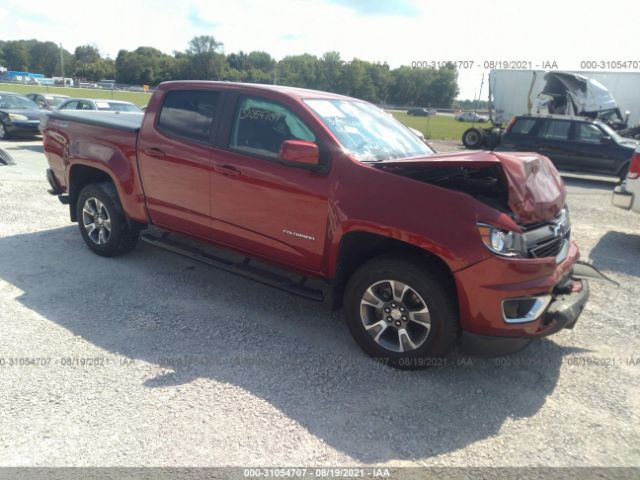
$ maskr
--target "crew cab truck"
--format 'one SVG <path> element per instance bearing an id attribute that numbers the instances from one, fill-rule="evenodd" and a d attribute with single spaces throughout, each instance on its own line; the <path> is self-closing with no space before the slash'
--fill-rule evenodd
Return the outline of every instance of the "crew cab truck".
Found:
<path id="1" fill-rule="evenodd" d="M 588 283 L 572 273 L 580 254 L 572 238 L 563 182 L 547 157 L 529 153 L 465 152 L 439 155 L 386 112 L 364 101 L 329 93 L 280 86 L 182 80 L 160 84 L 143 115 L 105 115 L 98 112 L 52 112 L 44 126 L 44 148 L 50 167 L 47 173 L 52 193 L 70 207 L 71 221 L 77 222 L 85 244 L 97 254 L 108 257 L 132 251 L 139 238 L 210 264 L 343 309 L 350 333 L 365 352 L 394 366 L 409 369 L 429 366 L 460 341 L 472 344 L 519 345 L 574 325 L 588 299 Z M 191 246 L 187 238 L 227 249 L 247 257 L 234 263 Z M 321 279 L 327 287 L 312 290 L 306 278 Z M 274 265 L 288 274 L 273 273 Z"/>

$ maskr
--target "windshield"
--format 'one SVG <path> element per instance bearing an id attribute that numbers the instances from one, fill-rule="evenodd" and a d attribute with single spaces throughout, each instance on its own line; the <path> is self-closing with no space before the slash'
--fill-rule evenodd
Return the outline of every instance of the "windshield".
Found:
<path id="1" fill-rule="evenodd" d="M 32 101 L 28 98 L 16 95 L 0 95 L 0 108 L 7 109 L 39 109 L 38 105 L 37 105 Z"/>
<path id="2" fill-rule="evenodd" d="M 304 101 L 336 137 L 343 148 L 359 161 L 370 162 L 417 156 L 430 155 L 435 153 L 412 132 L 397 120 L 382 110 L 368 103 L 356 101 L 340 100 L 308 99 Z"/>
<path id="3" fill-rule="evenodd" d="M 101 101 L 96 103 L 98 110 L 104 110 L 126 112 L 142 112 L 136 105 L 126 103 L 112 102 L 103 102 Z"/>

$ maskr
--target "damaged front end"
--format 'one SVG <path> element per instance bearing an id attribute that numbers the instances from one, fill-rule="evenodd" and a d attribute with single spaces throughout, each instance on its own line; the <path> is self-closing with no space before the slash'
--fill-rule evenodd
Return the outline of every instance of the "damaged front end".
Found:
<path id="1" fill-rule="evenodd" d="M 612 94 L 605 86 L 596 80 L 568 72 L 555 71 L 547 73 L 544 77 L 546 84 L 536 100 L 536 111 L 541 114 L 576 115 L 600 119 L 615 130 L 627 129 L 628 116 L 624 119 Z"/>
<path id="2" fill-rule="evenodd" d="M 549 158 L 533 153 L 477 152 L 463 155 L 457 154 L 378 162 L 372 165 L 382 170 L 452 190 L 461 191 L 494 208 L 511 216 L 516 223 L 524 226 L 552 220 L 557 217 L 565 206 L 566 195 L 562 180 Z"/>

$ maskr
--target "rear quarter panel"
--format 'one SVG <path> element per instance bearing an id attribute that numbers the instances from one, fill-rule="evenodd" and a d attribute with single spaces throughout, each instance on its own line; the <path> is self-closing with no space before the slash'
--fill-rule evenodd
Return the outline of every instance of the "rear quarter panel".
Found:
<path id="1" fill-rule="evenodd" d="M 108 174 L 116 187 L 126 215 L 134 221 L 147 222 L 147 215 L 144 202 L 144 195 L 138 172 L 136 152 L 137 132 L 50 118 L 45 125 L 43 139 L 45 154 L 49 164 L 60 185 L 68 192 L 74 180 L 74 174 L 79 171 L 78 166 L 82 165 L 100 170 Z"/>

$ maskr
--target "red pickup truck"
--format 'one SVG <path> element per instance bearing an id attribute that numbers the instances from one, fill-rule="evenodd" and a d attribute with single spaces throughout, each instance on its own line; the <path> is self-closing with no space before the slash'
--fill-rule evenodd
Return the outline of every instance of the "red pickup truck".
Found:
<path id="1" fill-rule="evenodd" d="M 156 89 L 144 115 L 53 111 L 43 128 L 44 147 L 50 168 L 47 173 L 52 193 L 70 207 L 71 221 L 78 222 L 81 235 L 89 248 L 99 255 L 112 256 L 131 251 L 140 239 L 201 261 L 316 300 L 329 299 L 334 308 L 343 307 L 348 327 L 357 343 L 372 356 L 404 369 L 425 367 L 446 355 L 458 340 L 499 350 L 573 327 L 588 298 L 588 283 L 572 273 L 580 253 L 571 238 L 564 185 L 548 158 L 532 153 L 462 152 L 438 155 L 411 131 L 373 104 L 336 94 L 279 86 L 197 81 L 165 82 Z M 194 242 L 232 251 L 239 259 L 214 254 Z"/>

